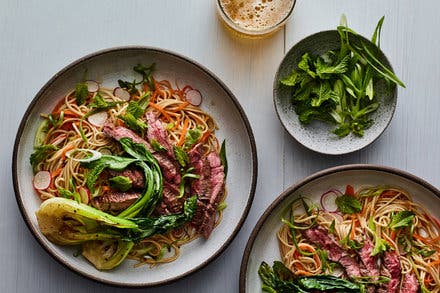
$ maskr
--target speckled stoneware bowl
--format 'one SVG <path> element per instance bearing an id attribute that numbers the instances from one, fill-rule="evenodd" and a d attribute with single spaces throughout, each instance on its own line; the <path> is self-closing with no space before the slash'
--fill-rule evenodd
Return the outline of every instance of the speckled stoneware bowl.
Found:
<path id="1" fill-rule="evenodd" d="M 330 50 L 334 50 L 340 47 L 340 39 L 337 30 L 330 30 L 317 33 L 307 37 L 299 42 L 290 49 L 283 59 L 276 73 L 274 83 L 274 103 L 276 111 L 281 122 L 287 131 L 302 145 L 314 151 L 325 154 L 338 155 L 356 151 L 365 147 L 377 139 L 383 132 L 389 124 L 391 120 L 395 110 L 397 99 L 397 88 L 394 86 L 389 89 L 384 81 L 380 81 L 375 84 L 375 93 L 381 106 L 369 117 L 375 121 L 370 128 L 366 129 L 363 137 L 359 137 L 351 134 L 341 139 L 331 132 L 335 127 L 335 125 L 331 125 L 318 121 L 314 121 L 308 125 L 301 124 L 295 111 L 292 102 L 292 87 L 283 86 L 279 81 L 289 75 L 293 69 L 297 69 L 297 65 L 304 53 L 308 52 L 312 55 L 320 55 Z M 361 40 L 372 50 L 378 51 L 378 59 L 390 69 L 391 65 L 383 53 L 368 40 L 361 36 L 355 36 L 351 35 L 349 40 L 355 43 Z"/>
<path id="2" fill-rule="evenodd" d="M 345 165 L 324 170 L 307 177 L 286 190 L 268 207 L 255 226 L 247 243 L 241 265 L 240 276 L 239 293 L 247 292 L 251 293 L 262 292 L 261 288 L 262 284 L 258 275 L 259 266 L 263 260 L 271 265 L 276 260 L 281 260 L 276 234 L 281 226 L 281 217 L 287 206 L 300 195 L 305 195 L 313 201 L 318 203 L 322 194 L 332 188 L 344 190 L 346 185 L 350 184 L 357 189 L 361 186 L 389 185 L 406 190 L 413 196 L 413 200 L 422 204 L 430 213 L 438 218 L 440 214 L 440 190 L 416 176 L 403 171 L 388 167 L 372 165 Z"/>
<path id="3" fill-rule="evenodd" d="M 159 49 L 144 47 L 123 47 L 101 51 L 84 57 L 62 69 L 40 90 L 28 108 L 19 127 L 15 143 L 13 158 L 13 179 L 17 202 L 26 224 L 42 247 L 59 262 L 75 272 L 94 280 L 116 286 L 143 287 L 165 284 L 183 277 L 202 268 L 222 253 L 237 234 L 248 213 L 254 195 L 257 173 L 257 161 L 255 143 L 251 128 L 244 112 L 237 100 L 227 87 L 212 73 L 202 66 L 180 55 Z M 35 132 L 39 123 L 39 113 L 48 113 L 65 93 L 71 89 L 83 78 L 83 74 L 87 69 L 87 78 L 96 80 L 109 87 L 117 87 L 117 79 L 134 79 L 133 66 L 139 63 L 148 64 L 156 63 L 155 77 L 184 85 L 189 84 L 200 91 L 203 97 L 202 108 L 213 116 L 218 124 L 217 135 L 221 141 L 225 138 L 229 166 L 226 186 L 228 191 L 227 206 L 222 222 L 215 229 L 208 240 L 199 239 L 181 247 L 181 256 L 174 262 L 151 268 L 148 265 L 134 268 L 134 261 L 126 260 L 116 269 L 109 271 L 99 271 L 81 256 L 73 257 L 76 248 L 54 245 L 45 238 L 39 230 L 35 214 L 41 202 L 32 186 L 33 175 L 29 159 L 33 146 Z"/>

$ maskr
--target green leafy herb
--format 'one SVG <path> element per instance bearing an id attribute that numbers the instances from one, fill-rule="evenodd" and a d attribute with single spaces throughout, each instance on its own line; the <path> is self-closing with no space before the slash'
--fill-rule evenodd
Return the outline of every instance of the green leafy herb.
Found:
<path id="1" fill-rule="evenodd" d="M 33 167 L 34 171 L 36 170 L 39 163 L 45 160 L 48 156 L 52 154 L 53 152 L 58 150 L 58 147 L 48 144 L 50 145 L 41 145 L 34 148 L 34 152 L 31 154 L 30 158 L 30 162 Z"/>
<path id="2" fill-rule="evenodd" d="M 50 123 L 51 123 L 53 127 L 57 127 L 61 125 L 63 123 L 64 119 L 64 111 L 61 111 L 58 117 L 59 118 L 56 118 L 51 114 L 48 115 L 48 119 Z"/>
<path id="3" fill-rule="evenodd" d="M 150 95 L 148 91 L 141 99 L 137 101 L 131 101 L 127 107 L 125 115 L 121 116 L 117 116 L 122 120 L 123 120 L 127 127 L 135 131 L 143 134 L 143 132 L 148 126 L 141 118 L 145 112 L 150 99 Z"/>
<path id="4" fill-rule="evenodd" d="M 371 256 L 374 256 L 380 254 L 387 251 L 389 247 L 389 244 L 383 239 L 380 236 L 376 231 L 376 226 L 372 218 L 370 218 L 369 221 L 369 227 L 372 232 L 373 232 L 374 240 L 374 245 L 375 243 L 373 250 L 371 254 Z"/>
<path id="5" fill-rule="evenodd" d="M 228 164 L 226 154 L 226 149 L 225 140 L 224 140 L 221 145 L 220 154 L 219 154 L 222 166 L 223 166 L 224 170 L 225 177 L 227 176 L 228 168 Z"/>
<path id="6" fill-rule="evenodd" d="M 307 52 L 303 54 L 294 71 L 290 74 L 280 79 L 281 84 L 291 88 L 295 110 L 301 123 L 308 124 L 314 120 L 318 120 L 337 125 L 332 131 L 339 137 L 343 137 L 351 133 L 358 136 L 363 136 L 365 130 L 369 128 L 373 122 L 368 116 L 379 108 L 379 102 L 375 95 L 375 84 L 381 79 L 386 81 L 390 84 L 404 86 L 391 70 L 378 59 L 380 40 L 380 33 L 384 18 L 381 18 L 377 25 L 372 38 L 373 45 L 353 41 L 351 37 L 357 34 L 345 25 L 338 26 L 338 30 L 340 37 L 340 48 L 335 51 L 330 51 L 318 56 L 312 56 Z"/>
<path id="7" fill-rule="evenodd" d="M 132 188 L 132 180 L 129 178 L 125 176 L 116 176 L 109 179 L 111 188 L 118 189 L 124 192 Z"/>
<path id="8" fill-rule="evenodd" d="M 223 201 L 221 202 L 220 202 L 217 208 L 217 211 L 221 211 L 227 208 L 227 203 Z"/>
<path id="9" fill-rule="evenodd" d="M 199 130 L 197 129 L 189 129 L 187 132 L 184 144 L 184 149 L 189 149 L 196 143 L 197 143 L 201 136 L 201 134 Z"/>
<path id="10" fill-rule="evenodd" d="M 303 293 L 321 291 L 344 292 L 363 292 L 363 286 L 341 278 L 330 275 L 319 275 L 307 277 L 296 277 L 282 262 L 275 261 L 272 268 L 266 263 L 262 262 L 259 268 L 258 273 L 263 284 L 262 287 L 263 291 L 274 293 L 287 293 L 296 292 Z"/>
<path id="11" fill-rule="evenodd" d="M 89 94 L 87 84 L 83 82 L 81 82 L 77 84 L 75 88 L 74 95 L 76 102 L 77 105 L 81 105 L 85 102 L 88 95 Z"/>
<path id="12" fill-rule="evenodd" d="M 152 77 L 152 73 L 154 70 L 155 66 L 154 62 L 151 66 L 146 66 L 139 64 L 135 66 L 134 66 L 133 70 L 138 73 L 142 75 L 142 80 L 138 82 L 137 83 L 136 79 L 130 82 L 131 81 L 118 80 L 118 83 L 120 87 L 125 89 L 132 94 L 136 94 L 140 91 L 137 88 L 137 86 L 143 84 L 147 82 L 151 90 L 154 90 L 154 83 Z"/>
<path id="13" fill-rule="evenodd" d="M 336 198 L 335 202 L 340 212 L 344 213 L 345 214 L 352 214 L 360 212 L 362 208 L 362 205 L 360 201 L 354 197 L 349 195 L 343 195 Z"/>
<path id="14" fill-rule="evenodd" d="M 406 211 L 400 211 L 393 215 L 390 222 L 389 227 L 393 230 L 395 230 L 399 228 L 403 228 L 407 227 L 411 225 L 415 216 L 414 212 L 404 210 Z"/>
<path id="15" fill-rule="evenodd" d="M 157 152 L 163 151 L 167 151 L 167 149 L 163 146 L 155 139 L 151 139 L 150 142 L 152 149 Z"/>
<path id="16" fill-rule="evenodd" d="M 176 158 L 182 168 L 185 168 L 189 163 L 189 157 L 185 150 L 181 147 L 177 146 L 173 146 L 173 151 Z"/>

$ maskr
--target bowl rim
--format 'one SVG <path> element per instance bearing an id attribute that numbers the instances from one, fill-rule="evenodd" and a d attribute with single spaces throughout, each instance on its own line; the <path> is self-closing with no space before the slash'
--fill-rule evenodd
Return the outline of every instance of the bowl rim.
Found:
<path id="1" fill-rule="evenodd" d="M 278 119 L 287 133 L 294 138 L 297 143 L 305 148 L 318 153 L 335 156 L 338 155 L 350 154 L 365 148 L 370 145 L 374 143 L 383 133 L 389 126 L 394 116 L 395 111 L 397 107 L 398 97 L 398 86 L 395 86 L 394 89 L 393 99 L 395 99 L 395 103 L 391 110 L 391 114 L 388 120 L 385 125 L 376 136 L 375 138 L 368 143 L 362 146 L 352 150 L 339 152 L 327 152 L 323 149 L 317 149 L 313 148 L 308 145 L 301 143 L 297 138 L 294 132 L 289 130 L 284 121 L 279 113 L 283 111 L 277 105 L 276 100 L 279 98 L 276 92 L 277 86 L 279 82 L 276 78 L 279 78 L 280 69 L 286 58 L 289 55 L 296 49 L 297 45 L 301 43 L 306 40 L 318 37 L 321 34 L 337 33 L 337 30 L 324 30 L 322 31 L 316 32 L 303 38 L 292 45 L 292 46 L 286 53 L 283 57 L 277 68 L 274 78 L 273 87 L 273 102 L 274 106 Z M 392 65 L 388 58 L 382 50 L 381 48 L 377 48 L 383 56 L 385 61 L 390 65 L 390 70 L 394 72 Z M 355 35 L 364 41 L 374 45 L 370 40 L 363 36 L 359 34 Z M 296 116 L 292 118 L 297 120 L 297 115 Z"/>
<path id="2" fill-rule="evenodd" d="M 307 184 L 315 180 L 328 175 L 348 171 L 359 170 L 376 171 L 388 173 L 402 177 L 422 186 L 432 192 L 440 199 L 440 190 L 422 178 L 405 171 L 392 167 L 382 165 L 370 164 L 350 164 L 346 165 L 342 165 L 325 169 L 312 174 L 293 184 L 284 191 L 268 206 L 257 222 L 252 231 L 246 244 L 240 268 L 239 285 L 239 293 L 246 293 L 246 279 L 247 281 L 246 273 L 251 252 L 255 243 L 256 238 L 264 224 L 274 210 L 284 199 L 297 190 Z"/>
<path id="3" fill-rule="evenodd" d="M 31 233 L 43 249 L 56 261 L 75 273 L 90 280 L 115 287 L 130 288 L 141 288 L 156 287 L 166 285 L 193 274 L 205 267 L 219 257 L 233 241 L 242 227 L 249 213 L 255 194 L 258 169 L 258 163 L 255 139 L 250 123 L 242 107 L 235 96 L 222 80 L 207 68 L 196 61 L 183 55 L 169 50 L 151 46 L 131 45 L 133 46 L 121 46 L 113 47 L 96 51 L 79 58 L 65 66 L 50 78 L 37 93 L 30 103 L 25 112 L 18 127 L 13 148 L 12 169 L 13 185 L 16 201 L 23 219 Z M 175 277 L 167 278 L 161 281 L 146 283 L 140 283 L 130 284 L 112 281 L 100 278 L 92 274 L 87 273 L 77 268 L 55 254 L 51 246 L 46 244 L 31 224 L 30 217 L 25 211 L 19 187 L 18 170 L 17 163 L 18 151 L 22 138 L 24 129 L 29 119 L 29 115 L 48 88 L 65 73 L 84 62 L 103 55 L 124 51 L 132 51 L 130 50 L 142 52 L 156 52 L 168 55 L 195 66 L 206 74 L 225 91 L 238 111 L 247 131 L 251 149 L 252 165 L 252 174 L 248 200 L 238 223 L 231 234 L 217 251 L 204 261 L 195 267 Z"/>

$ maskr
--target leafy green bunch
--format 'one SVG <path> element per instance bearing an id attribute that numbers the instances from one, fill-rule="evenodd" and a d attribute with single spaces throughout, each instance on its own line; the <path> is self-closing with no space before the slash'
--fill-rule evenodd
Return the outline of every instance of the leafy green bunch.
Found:
<path id="1" fill-rule="evenodd" d="M 375 93 L 375 86 L 379 80 L 385 80 L 389 89 L 395 85 L 405 86 L 390 69 L 379 60 L 380 34 L 384 18 L 383 16 L 378 22 L 371 41 L 373 45 L 361 41 L 354 41 L 353 37 L 358 34 L 343 24 L 337 28 L 340 38 L 340 50 L 330 51 L 318 56 L 312 56 L 308 52 L 304 53 L 295 70 L 289 75 L 280 80 L 281 84 L 293 88 L 293 103 L 301 123 L 308 124 L 313 120 L 318 120 L 338 125 L 333 131 L 339 138 L 344 137 L 351 132 L 358 136 L 363 136 L 365 131 L 373 122 L 368 115 L 377 110 L 380 102 Z"/>

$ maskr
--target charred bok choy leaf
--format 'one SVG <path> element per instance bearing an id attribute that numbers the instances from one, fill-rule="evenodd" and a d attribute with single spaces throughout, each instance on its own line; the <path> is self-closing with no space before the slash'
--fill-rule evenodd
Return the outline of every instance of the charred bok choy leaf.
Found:
<path id="1" fill-rule="evenodd" d="M 376 94 L 376 84 L 383 79 L 388 85 L 388 90 L 397 85 L 406 87 L 390 69 L 380 59 L 380 34 L 384 18 L 382 16 L 377 25 L 371 40 L 372 45 L 354 37 L 358 34 L 345 25 L 338 26 L 338 31 L 340 39 L 340 47 L 335 50 L 329 51 L 321 55 L 315 56 L 307 52 L 303 54 L 301 59 L 291 74 L 280 79 L 281 84 L 291 88 L 293 103 L 300 122 L 307 124 L 314 120 L 318 120 L 337 125 L 333 132 L 340 138 L 352 133 L 358 136 L 363 136 L 365 131 L 373 122 L 369 115 L 378 109 L 380 103 Z"/>
<path id="2" fill-rule="evenodd" d="M 262 262 L 259 268 L 258 272 L 263 284 L 262 287 L 263 291 L 273 293 L 285 293 L 298 292 L 303 293 L 320 291 L 318 292 L 363 292 L 363 286 L 341 278 L 330 275 L 320 275 L 305 277 L 297 277 L 282 263 L 276 260 L 271 268 L 267 263 Z"/>

